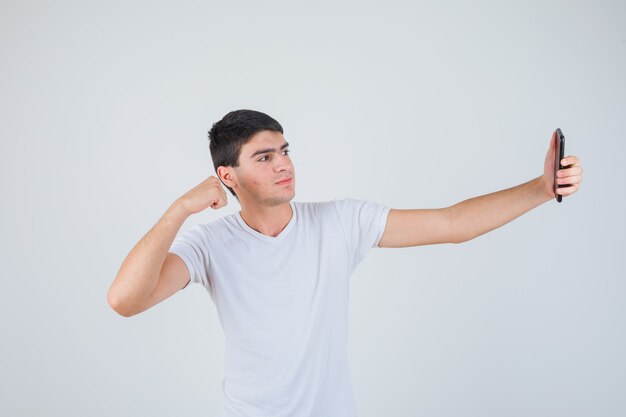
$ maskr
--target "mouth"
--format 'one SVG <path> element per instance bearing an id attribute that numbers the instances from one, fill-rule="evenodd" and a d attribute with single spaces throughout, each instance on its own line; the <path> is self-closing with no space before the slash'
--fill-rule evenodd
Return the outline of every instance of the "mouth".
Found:
<path id="1" fill-rule="evenodd" d="M 276 183 L 276 184 L 281 185 L 283 185 L 288 184 L 292 182 L 292 177 L 286 179 Z"/>

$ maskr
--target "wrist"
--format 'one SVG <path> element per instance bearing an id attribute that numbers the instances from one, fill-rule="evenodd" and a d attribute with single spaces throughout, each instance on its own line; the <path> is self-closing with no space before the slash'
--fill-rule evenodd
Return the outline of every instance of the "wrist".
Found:
<path id="1" fill-rule="evenodd" d="M 167 211 L 176 217 L 180 217 L 184 219 L 188 217 L 192 214 L 186 207 L 183 200 L 177 199 L 168 209 Z"/>
<path id="2" fill-rule="evenodd" d="M 536 187 L 538 195 L 541 196 L 541 202 L 543 203 L 549 201 L 554 198 L 552 190 L 552 183 L 546 179 L 545 175 L 542 175 L 536 178 L 537 185 Z"/>

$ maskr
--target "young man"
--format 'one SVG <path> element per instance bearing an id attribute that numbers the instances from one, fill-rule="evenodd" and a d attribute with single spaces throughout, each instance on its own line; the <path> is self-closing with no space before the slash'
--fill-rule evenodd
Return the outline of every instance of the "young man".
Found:
<path id="1" fill-rule="evenodd" d="M 191 283 L 202 283 L 216 305 L 226 342 L 226 365 L 222 391 L 223 405 L 221 417 L 258 416 L 356 417 L 347 352 L 349 279 L 355 268 L 373 247 L 404 247 L 432 244 L 465 242 L 503 225 L 533 208 L 554 198 L 553 185 L 554 143 L 550 145 L 545 161 L 543 175 L 516 187 L 473 198 L 445 208 L 401 210 L 368 201 L 347 198 L 321 202 L 294 202 L 296 175 L 281 125 L 267 114 L 251 110 L 237 110 L 227 114 L 209 130 L 210 150 L 217 177 L 211 176 L 175 201 L 160 220 L 139 242 L 126 257 L 108 293 L 109 304 L 116 312 L 127 317 L 143 312 Z M 176 237 L 184 221 L 191 215 L 207 208 L 218 209 L 227 205 L 227 195 L 221 183 L 238 199 L 242 210 L 206 224 L 195 225 Z M 558 172 L 558 183 L 572 185 L 558 190 L 566 197 L 577 191 L 582 180 L 582 168 L 577 157 L 568 155 L 562 163 L 570 166 Z"/>

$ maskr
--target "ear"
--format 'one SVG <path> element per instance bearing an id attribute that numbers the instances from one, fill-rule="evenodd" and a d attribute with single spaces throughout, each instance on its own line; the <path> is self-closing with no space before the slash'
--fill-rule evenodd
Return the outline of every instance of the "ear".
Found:
<path id="1" fill-rule="evenodd" d="M 217 170 L 218 177 L 222 182 L 225 185 L 231 188 L 235 187 L 237 183 L 235 178 L 235 174 L 232 167 L 219 166 Z"/>

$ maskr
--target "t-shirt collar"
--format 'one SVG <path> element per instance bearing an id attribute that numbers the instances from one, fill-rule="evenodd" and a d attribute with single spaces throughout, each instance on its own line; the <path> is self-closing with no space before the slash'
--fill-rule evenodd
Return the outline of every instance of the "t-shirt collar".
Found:
<path id="1" fill-rule="evenodd" d="M 252 228 L 245 222 L 241 216 L 241 211 L 236 211 L 235 216 L 238 222 L 244 230 L 253 236 L 261 240 L 268 242 L 277 242 L 282 240 L 289 232 L 293 227 L 296 221 L 297 217 L 297 213 L 296 206 L 293 200 L 289 202 L 292 209 L 292 216 L 290 220 L 283 230 L 275 237 L 269 236 L 259 232 Z"/>

